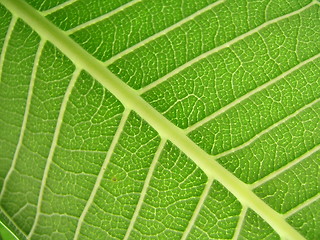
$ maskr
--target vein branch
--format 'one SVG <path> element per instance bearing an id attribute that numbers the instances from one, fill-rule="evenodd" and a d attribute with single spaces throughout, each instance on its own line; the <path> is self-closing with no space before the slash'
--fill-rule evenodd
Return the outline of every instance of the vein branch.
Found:
<path id="1" fill-rule="evenodd" d="M 286 77 L 292 73 L 300 69 L 300 68 L 317 59 L 320 57 L 320 53 L 302 62 L 290 69 L 275 78 L 256 88 L 242 96 L 238 98 L 237 99 L 221 108 L 217 111 L 203 119 L 191 126 L 185 129 L 185 131 L 187 134 L 202 126 L 206 123 L 232 108 L 243 101 L 260 92 L 270 86 L 276 83 L 282 79 Z M 220 157 L 224 156 L 228 154 L 227 152 L 219 154 L 220 155 L 215 157 Z M 231 150 L 234 152 L 236 149 Z"/>
<path id="2" fill-rule="evenodd" d="M 38 198 L 35 219 L 29 234 L 28 235 L 28 240 L 32 236 L 36 228 L 40 215 L 41 211 L 42 201 L 46 184 L 50 167 L 53 160 L 54 153 L 56 148 L 60 131 L 62 124 L 63 119 L 69 99 L 72 90 L 79 75 L 82 69 L 76 68 L 70 81 L 63 99 L 60 109 L 55 129 L 53 138 L 49 152 L 48 158 L 45 167 L 42 180 Z"/>
<path id="3" fill-rule="evenodd" d="M 127 3 L 107 13 L 89 21 L 79 25 L 67 31 L 68 34 L 72 34 L 80 30 L 90 26 L 106 19 L 130 7 L 139 2 L 141 2 L 141 0 L 134 0 L 132 1 Z"/>
<path id="4" fill-rule="evenodd" d="M 167 28 L 155 34 L 136 44 L 119 53 L 108 60 L 104 63 L 108 66 L 125 55 L 139 48 L 156 39 L 179 27 L 183 25 L 183 24 L 192 20 L 196 17 L 211 9 L 220 4 L 224 2 L 226 0 L 220 0 L 218 1 L 213 3 L 209 5 L 204 8 L 197 11 L 191 15 L 178 22 Z"/>
<path id="5" fill-rule="evenodd" d="M 25 133 L 29 115 L 31 102 L 34 89 L 35 79 L 36 81 L 36 75 L 40 58 L 45 42 L 44 40 L 41 40 L 38 47 L 33 64 L 33 66 L 28 92 L 26 103 L 25 110 L 22 122 L 22 124 L 18 141 L 14 154 L 11 166 L 4 180 L 3 186 L 0 195 L 0 200 L 1 200 L 7 187 L 8 182 L 13 171 L 14 171 L 19 154 L 21 148 L 23 144 L 24 135 Z"/>
<path id="6" fill-rule="evenodd" d="M 6 34 L 3 45 L 0 57 L 0 83 L 2 78 L 2 73 L 3 65 L 7 49 L 8 49 L 9 41 L 11 37 L 14 27 L 17 21 L 17 17 L 15 16 L 13 16 L 10 23 L 7 31 Z"/>
<path id="7" fill-rule="evenodd" d="M 243 206 L 240 214 L 239 217 L 237 225 L 235 229 L 235 231 L 232 239 L 235 240 L 237 240 L 240 235 L 243 224 L 245 220 L 246 212 L 247 214 L 248 207 L 244 206 Z"/>
<path id="8" fill-rule="evenodd" d="M 125 240 L 129 239 L 131 231 L 132 231 L 135 223 L 138 217 L 140 211 L 142 207 L 145 197 L 147 193 L 148 188 L 150 184 L 151 179 L 157 163 L 160 157 L 162 151 L 165 145 L 166 141 L 165 139 L 161 139 L 161 141 L 155 154 L 152 162 L 149 169 L 147 176 L 145 180 L 144 185 L 142 190 L 136 207 L 132 218 L 129 225 L 126 233 L 124 237 L 124 240 Z"/>
<path id="9" fill-rule="evenodd" d="M 304 202 L 292 209 L 286 213 L 284 215 L 285 218 L 288 218 L 292 216 L 296 213 L 308 206 L 314 203 L 320 199 L 320 193 L 317 194 L 313 197 Z"/>
<path id="10" fill-rule="evenodd" d="M 299 157 L 293 161 L 275 171 L 263 178 L 257 181 L 251 185 L 251 188 L 254 189 L 275 178 L 289 169 L 303 161 L 305 159 L 309 157 L 320 150 L 320 145 L 317 145 L 312 149 Z"/>
<path id="11" fill-rule="evenodd" d="M 187 239 L 188 236 L 194 226 L 195 222 L 199 215 L 202 207 L 209 193 L 214 180 L 213 178 L 208 178 L 207 182 L 205 186 L 204 190 L 203 190 L 197 205 L 189 222 L 183 234 L 181 239 L 183 240 Z"/>
<path id="12" fill-rule="evenodd" d="M 51 14 L 64 8 L 78 1 L 79 0 L 67 0 L 69 1 L 65 1 L 65 2 L 54 7 L 44 11 L 42 11 L 42 14 L 45 16 Z"/>
<path id="13" fill-rule="evenodd" d="M 205 58 L 221 50 L 229 47 L 233 44 L 253 34 L 270 25 L 292 16 L 300 13 L 315 4 L 312 1 L 311 3 L 300 9 L 290 13 L 266 22 L 259 26 L 223 44 L 208 51 L 198 56 L 175 69 L 171 72 L 162 77 L 148 85 L 144 87 L 139 90 L 139 93 L 142 94 L 146 92 L 160 84 L 166 81 L 173 76 L 179 73 L 185 69 Z M 109 61 L 111 60 L 111 59 L 107 62 L 108 64 L 106 65 L 110 65 Z"/>
<path id="14" fill-rule="evenodd" d="M 100 185 L 103 178 L 103 176 L 113 154 L 115 148 L 119 140 L 121 134 L 124 128 L 126 122 L 130 113 L 130 109 L 125 109 L 124 111 L 118 127 L 107 153 L 106 157 L 103 164 L 102 165 L 93 188 L 91 192 L 90 196 L 86 203 L 85 207 L 82 212 L 78 220 L 77 228 L 76 229 L 74 239 L 78 239 L 79 237 L 80 232 L 82 224 L 87 213 L 94 200 L 94 198 L 98 190 Z"/>

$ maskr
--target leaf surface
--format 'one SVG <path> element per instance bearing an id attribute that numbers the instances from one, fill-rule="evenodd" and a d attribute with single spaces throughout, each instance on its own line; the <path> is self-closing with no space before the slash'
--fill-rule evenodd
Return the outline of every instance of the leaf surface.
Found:
<path id="1" fill-rule="evenodd" d="M 0 0 L 0 44 L 2 49 L 0 57 L 0 95 L 1 99 L 0 156 L 1 165 L 0 178 L 0 220 L 20 239 L 220 239 L 316 239 L 320 236 L 319 175 L 320 112 L 319 1 L 211 1 L 207 0 L 191 1 L 164 0 L 160 1 L 123 0 L 109 2 L 96 0 L 42 1 Z"/>

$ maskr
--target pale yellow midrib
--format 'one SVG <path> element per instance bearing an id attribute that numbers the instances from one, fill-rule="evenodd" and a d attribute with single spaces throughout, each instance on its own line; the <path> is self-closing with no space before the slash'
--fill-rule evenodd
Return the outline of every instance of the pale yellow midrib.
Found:
<path id="1" fill-rule="evenodd" d="M 182 130 L 177 127 L 153 108 L 132 89 L 104 67 L 102 63 L 89 54 L 63 32 L 27 4 L 21 0 L 0 0 L 13 14 L 21 18 L 35 30 L 43 39 L 47 39 L 63 52 L 67 57 L 71 59 L 78 68 L 84 69 L 89 73 L 124 104 L 124 106 L 135 111 L 145 120 L 164 138 L 166 138 L 172 142 L 183 152 L 190 158 L 207 174 L 209 178 L 215 178 L 229 190 L 244 206 L 248 206 L 256 212 L 277 231 L 282 238 L 289 239 L 304 239 L 299 233 L 284 220 L 283 216 L 276 212 L 252 192 L 246 184 L 241 181 L 220 165 L 209 155 L 187 137 Z"/>

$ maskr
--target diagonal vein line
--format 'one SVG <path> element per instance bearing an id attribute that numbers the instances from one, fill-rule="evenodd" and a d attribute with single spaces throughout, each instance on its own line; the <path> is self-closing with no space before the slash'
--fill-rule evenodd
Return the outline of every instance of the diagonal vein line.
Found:
<path id="1" fill-rule="evenodd" d="M 290 217 L 304 208 L 312 204 L 320 199 L 320 193 L 318 193 L 318 194 L 304 202 L 292 209 L 286 213 L 284 215 L 285 218 L 289 218 Z"/>
<path id="2" fill-rule="evenodd" d="M 4 41 L 0 57 L 0 82 L 2 81 L 2 77 L 3 65 L 5 57 L 9 42 L 10 39 L 15 25 L 17 21 L 17 17 L 15 16 L 13 16 L 9 25 Z"/>
<path id="3" fill-rule="evenodd" d="M 21 128 L 18 142 L 16 147 L 11 166 L 4 180 L 3 187 L 0 194 L 0 201 L 2 198 L 4 193 L 11 175 L 15 167 L 21 147 L 22 145 L 25 132 L 29 114 L 32 96 L 33 95 L 34 85 L 36 79 L 36 75 L 38 67 L 39 61 L 45 42 L 44 40 L 41 40 L 38 47 L 35 57 L 33 65 L 28 93 L 26 103 L 24 115 Z"/>
<path id="4" fill-rule="evenodd" d="M 298 70 L 305 65 L 319 58 L 320 54 L 318 54 L 302 62 L 285 72 L 273 79 L 260 86 L 249 92 L 232 102 L 225 106 L 221 108 L 217 111 L 203 119 L 191 126 L 185 129 L 185 131 L 187 134 L 196 129 L 200 127 L 211 120 L 215 118 L 221 114 L 232 108 L 236 105 L 245 100 L 249 98 L 253 95 L 265 89 L 271 85 L 274 84 L 285 77 Z M 220 153 L 219 157 L 223 155 L 221 154 Z"/>
<path id="5" fill-rule="evenodd" d="M 320 99 L 317 99 L 297 110 L 293 113 L 284 118 L 277 122 L 273 124 L 256 135 L 248 141 L 236 147 L 224 152 L 214 156 L 217 158 L 220 158 L 226 156 L 244 148 L 248 146 L 255 141 L 265 134 L 269 132 L 287 121 L 295 117 L 302 112 L 307 109 L 318 103 L 320 100 Z"/>
<path id="6" fill-rule="evenodd" d="M 78 219 L 77 217 L 70 215 L 69 215 L 66 213 L 49 213 L 51 214 L 47 213 L 41 213 L 42 216 L 46 216 L 53 217 L 51 216 L 55 217 L 53 216 L 62 217 L 60 216 L 67 218 L 72 219 L 77 221 Z"/>
<path id="7" fill-rule="evenodd" d="M 44 171 L 40 189 L 37 204 L 35 219 L 29 234 L 28 235 L 28 240 L 32 236 L 34 232 L 38 222 L 41 211 L 41 208 L 44 191 L 50 167 L 53 160 L 53 157 L 59 136 L 62 123 L 63 119 L 69 99 L 71 93 L 77 79 L 81 71 L 81 69 L 80 68 L 76 68 L 73 74 L 68 86 L 62 102 L 61 105 L 56 125 L 53 138 L 48 157 Z"/>
<path id="8" fill-rule="evenodd" d="M 74 33 L 80 30 L 97 23 L 102 21 L 128 8 L 142 1 L 143 0 L 134 0 L 132 1 L 127 3 L 107 13 L 89 21 L 79 25 L 78 26 L 68 30 L 68 31 L 65 32 L 69 35 Z"/>
<path id="9" fill-rule="evenodd" d="M 258 214 L 283 238 L 300 240 L 298 239 L 304 239 L 302 235 L 290 225 L 285 220 L 282 215 L 277 212 L 268 205 L 251 190 L 247 185 L 218 163 L 215 158 L 208 154 L 190 139 L 186 135 L 184 131 L 176 126 L 156 110 L 139 95 L 135 90 L 130 87 L 105 67 L 105 65 L 87 52 L 79 45 L 62 31 L 40 14 L 33 8 L 22 0 L 0 0 L 9 10 L 20 17 L 36 31 L 42 36 L 44 36 L 69 58 L 73 61 L 76 66 L 85 70 L 122 102 L 124 106 L 135 111 L 139 115 L 158 132 L 160 136 L 169 140 L 185 154 L 207 174 L 208 178 L 214 178 L 227 188 L 241 203 L 249 207 Z"/>
<path id="10" fill-rule="evenodd" d="M 154 156 L 153 160 L 151 164 L 142 190 L 137 204 L 132 218 L 129 225 L 126 233 L 123 239 L 126 240 L 130 237 L 131 232 L 138 217 L 140 211 L 142 207 L 145 197 L 147 193 L 148 187 L 149 187 L 152 176 L 157 164 L 166 142 L 166 140 L 165 139 L 161 139 L 160 143 L 156 152 Z"/>
<path id="11" fill-rule="evenodd" d="M 275 171 L 263 178 L 259 180 L 252 184 L 251 185 L 251 189 L 254 189 L 269 181 L 273 179 L 279 175 L 285 172 L 291 168 L 304 160 L 320 150 L 320 145 L 315 146 L 315 147 L 291 162 Z"/>
<path id="12" fill-rule="evenodd" d="M 1 206 L 0 209 L 0 214 L 3 214 L 6 218 L 10 220 L 10 224 L 11 224 L 18 230 L 21 235 L 25 236 L 26 240 L 27 238 L 27 237 L 24 231 L 13 221 L 12 220 L 12 219 L 8 214 L 5 209 L 4 210 Z M 15 238 L 16 240 L 20 240 L 19 239 L 16 235 L 16 234 L 12 232 L 9 228 L 7 228 L 10 232 Z M 5 227 L 7 226 L 3 224 L 4 228 Z M 1 221 L 0 223 L 1 225 Z"/>
<path id="13" fill-rule="evenodd" d="M 103 178 L 103 176 L 112 156 L 114 152 L 114 150 L 119 140 L 121 134 L 123 130 L 131 110 L 127 109 L 125 109 L 116 132 L 106 155 L 106 157 L 102 165 L 94 186 L 83 210 L 79 218 L 77 226 L 74 237 L 74 239 L 78 239 L 80 233 L 81 227 L 84 221 L 84 219 L 90 207 L 94 200 L 94 198 L 97 192 Z"/>
<path id="14" fill-rule="evenodd" d="M 199 216 L 201 209 L 203 206 L 204 202 L 206 199 L 210 191 L 212 184 L 214 180 L 213 178 L 208 178 L 207 182 L 203 191 L 201 195 L 197 205 L 189 222 L 181 238 L 181 240 L 186 240 L 193 227 L 198 216 Z"/>
<path id="15" fill-rule="evenodd" d="M 144 87 L 139 90 L 139 93 L 142 94 L 151 89 L 164 82 L 170 78 L 171 77 L 179 73 L 183 70 L 189 67 L 193 64 L 196 63 L 212 54 L 229 47 L 233 44 L 253 34 L 270 25 L 287 18 L 300 13 L 306 9 L 316 4 L 313 2 L 300 9 L 272 20 L 268 21 L 261 25 L 237 37 L 228 42 L 225 43 L 202 54 L 191 60 L 180 66 L 171 72 L 150 84 Z"/>
<path id="16" fill-rule="evenodd" d="M 79 0 L 71 0 L 67 1 L 52 8 L 44 11 L 42 11 L 42 14 L 45 16 L 60 10 L 78 1 Z"/>
<path id="17" fill-rule="evenodd" d="M 243 206 L 241 212 L 239 216 L 239 219 L 236 227 L 235 230 L 232 240 L 237 240 L 239 238 L 240 234 L 245 218 L 248 208 L 249 207 Z"/>
<path id="18" fill-rule="evenodd" d="M 191 20 L 218 5 L 224 2 L 226 0 L 220 0 L 214 3 L 213 3 L 202 9 L 197 11 L 191 15 L 178 22 L 171 26 L 155 34 L 136 44 L 119 53 L 108 60 L 104 63 L 108 66 L 125 55 L 139 48 L 156 39 L 179 27 L 183 25 L 185 23 Z"/>
<path id="19" fill-rule="evenodd" d="M 29 207 L 35 207 L 35 205 L 31 204 L 28 202 L 27 203 L 20 207 L 18 211 L 11 216 L 11 220 L 12 218 L 13 220 L 24 211 Z"/>

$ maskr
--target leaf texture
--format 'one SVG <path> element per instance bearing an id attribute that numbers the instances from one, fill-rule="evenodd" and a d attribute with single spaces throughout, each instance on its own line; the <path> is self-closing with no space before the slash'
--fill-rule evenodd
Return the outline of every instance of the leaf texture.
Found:
<path id="1" fill-rule="evenodd" d="M 295 1 L 213 0 L 186 1 L 180 0 L 121 0 L 113 1 L 91 0 L 0 0 L 0 99 L 0 190 L 0 220 L 20 239 L 289 239 L 318 239 L 320 235 L 320 185 L 319 165 L 320 161 L 320 33 L 319 2 L 308 0 Z"/>

